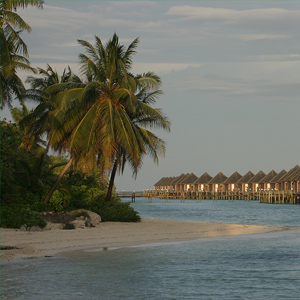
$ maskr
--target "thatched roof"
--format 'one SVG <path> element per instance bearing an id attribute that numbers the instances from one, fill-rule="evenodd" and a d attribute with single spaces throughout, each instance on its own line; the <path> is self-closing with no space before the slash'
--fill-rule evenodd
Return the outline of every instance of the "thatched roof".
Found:
<path id="1" fill-rule="evenodd" d="M 239 179 L 237 183 L 248 183 L 251 178 L 255 176 L 256 175 L 252 172 L 250 171 L 246 173 L 243 177 Z"/>
<path id="2" fill-rule="evenodd" d="M 247 182 L 252 183 L 258 183 L 262 178 L 266 176 L 266 174 L 262 171 L 260 171 Z"/>
<path id="3" fill-rule="evenodd" d="M 273 178 L 277 175 L 277 172 L 273 170 L 270 172 L 259 181 L 259 183 L 270 183 Z"/>
<path id="4" fill-rule="evenodd" d="M 219 172 L 216 176 L 209 181 L 209 184 L 217 184 L 224 183 L 224 181 L 229 177 L 225 176 L 222 172 Z"/>
<path id="5" fill-rule="evenodd" d="M 283 178 L 287 172 L 288 171 L 283 170 L 280 172 L 273 178 L 272 179 L 270 182 L 274 183 L 278 183 L 281 182 L 281 178 Z"/>
<path id="6" fill-rule="evenodd" d="M 274 177 L 277 176 L 277 172 L 273 170 L 271 171 L 258 182 L 261 183 L 267 183 L 271 182 Z"/>
<path id="7" fill-rule="evenodd" d="M 237 172 L 234 172 L 231 176 L 226 179 L 224 183 L 227 184 L 233 183 L 237 183 L 240 178 L 242 178 L 242 175 Z"/>
<path id="8" fill-rule="evenodd" d="M 195 184 L 204 184 L 209 182 L 213 177 L 211 176 L 206 172 L 204 174 L 197 179 L 194 183 Z"/>
<path id="9" fill-rule="evenodd" d="M 193 184 L 198 177 L 193 173 L 189 173 L 191 174 L 186 174 L 188 175 L 184 177 L 182 181 L 180 181 L 180 184 Z"/>
<path id="10" fill-rule="evenodd" d="M 292 176 L 291 181 L 300 181 L 300 169 Z"/>
<path id="11" fill-rule="evenodd" d="M 162 177 L 164 178 L 161 178 L 158 182 L 153 185 L 155 186 L 161 186 L 164 181 L 165 181 L 166 177 Z"/>
<path id="12" fill-rule="evenodd" d="M 183 174 L 183 173 L 175 179 L 173 183 L 174 184 L 180 184 L 181 182 L 188 174 Z"/>
<path id="13" fill-rule="evenodd" d="M 296 165 L 296 166 L 288 171 L 281 179 L 281 181 L 291 181 L 293 177 L 297 174 L 300 169 L 300 166 L 298 165 Z"/>

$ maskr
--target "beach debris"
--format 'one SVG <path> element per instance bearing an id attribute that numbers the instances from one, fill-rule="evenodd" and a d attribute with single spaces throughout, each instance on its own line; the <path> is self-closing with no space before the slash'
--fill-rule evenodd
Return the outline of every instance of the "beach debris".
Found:
<path id="1" fill-rule="evenodd" d="M 7 250 L 20 249 L 18 247 L 14 246 L 0 246 L 0 250 Z"/>

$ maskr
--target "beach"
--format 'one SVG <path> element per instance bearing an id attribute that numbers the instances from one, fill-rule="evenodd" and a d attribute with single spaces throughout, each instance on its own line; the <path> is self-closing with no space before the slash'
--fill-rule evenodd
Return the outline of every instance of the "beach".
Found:
<path id="1" fill-rule="evenodd" d="M 1 262 L 25 258 L 48 256 L 53 256 L 59 253 L 70 251 L 89 249 L 107 249 L 116 247 L 121 248 L 136 245 L 167 242 L 178 242 L 208 238 L 217 238 L 227 236 L 231 236 L 262 233 L 286 230 L 284 227 L 257 225 L 228 224 L 191 221 L 178 221 L 147 218 L 143 218 L 141 222 L 137 223 L 103 222 L 98 227 L 81 229 L 69 230 L 53 229 L 55 230 L 26 231 L 18 229 L 13 229 L 1 228 L 1 247 L 14 247 L 15 249 L 1 250 Z"/>

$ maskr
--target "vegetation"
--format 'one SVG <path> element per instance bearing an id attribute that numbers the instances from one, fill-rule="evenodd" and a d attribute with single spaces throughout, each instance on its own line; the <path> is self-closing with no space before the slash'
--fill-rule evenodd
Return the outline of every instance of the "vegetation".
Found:
<path id="1" fill-rule="evenodd" d="M 160 89 L 161 81 L 157 75 L 151 72 L 135 75 L 131 72 L 133 59 L 138 43 L 137 38 L 126 48 L 120 44 L 116 33 L 106 44 L 96 35 L 94 47 L 88 41 L 78 40 L 79 44 L 85 49 L 85 53 L 78 54 L 81 67 L 80 76 L 75 75 L 68 66 L 60 77 L 49 64 L 46 69 L 39 68 L 35 70 L 30 67 L 27 47 L 19 35 L 25 30 L 29 32 L 31 28 L 16 12 L 18 8 L 30 5 L 42 8 L 43 0 L 6 1 L 0 0 L 1 28 L 1 106 L 11 106 L 13 98 L 20 101 L 22 108 L 12 108 L 11 113 L 14 123 L 1 120 L 1 163 L 2 167 L 1 188 L 1 227 L 17 227 L 24 225 L 28 229 L 35 225 L 43 227 L 43 223 L 35 212 L 48 211 L 60 212 L 80 208 L 88 209 L 100 214 L 103 221 L 139 221 L 141 217 L 126 203 L 122 203 L 116 194 L 114 184 L 116 173 L 122 173 L 127 162 L 136 176 L 145 155 L 150 155 L 156 163 L 160 155 L 164 155 L 165 143 L 150 130 L 157 128 L 169 130 L 170 123 L 161 110 L 152 106 L 162 93 Z M 26 81 L 31 86 L 27 91 L 17 73 L 18 69 L 25 69 L 35 72 L 37 76 L 29 76 Z M 37 106 L 29 111 L 23 102 L 28 100 L 34 101 Z M 56 151 L 59 156 L 51 156 L 49 151 Z"/>
<path id="2" fill-rule="evenodd" d="M 19 7 L 35 6 L 42 9 L 44 0 L 25 0 L 21 1 L 13 0 L 0 0 L 0 30 L 1 52 L 0 72 L 1 78 L 1 108 L 6 105 L 10 106 L 14 96 L 22 102 L 25 91 L 25 88 L 21 80 L 17 75 L 17 71 L 21 69 L 24 70 L 34 71 L 34 69 L 30 67 L 30 63 L 28 59 L 29 55 L 28 54 L 27 46 L 22 39 L 21 36 L 22 31 L 30 32 L 31 31 L 30 27 L 16 12 Z"/>

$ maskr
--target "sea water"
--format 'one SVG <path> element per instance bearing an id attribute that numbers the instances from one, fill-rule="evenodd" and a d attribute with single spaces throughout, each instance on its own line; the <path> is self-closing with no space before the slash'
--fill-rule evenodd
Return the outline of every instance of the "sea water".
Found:
<path id="1" fill-rule="evenodd" d="M 300 205 L 274 205 L 260 204 L 254 201 L 220 201 L 204 200 L 200 203 L 194 200 L 186 200 L 185 204 L 177 200 L 169 200 L 169 204 L 154 198 L 152 203 L 148 203 L 146 198 L 137 198 L 135 203 L 130 204 L 144 217 L 168 219 L 247 224 L 258 224 L 286 226 L 290 229 L 287 231 L 199 240 L 187 242 L 151 244 L 102 252 L 88 252 L 83 256 L 57 256 L 53 258 L 29 259 L 1 265 L 1 299 L 111 299 L 280 299 L 300 299 L 300 228 L 299 219 Z"/>

